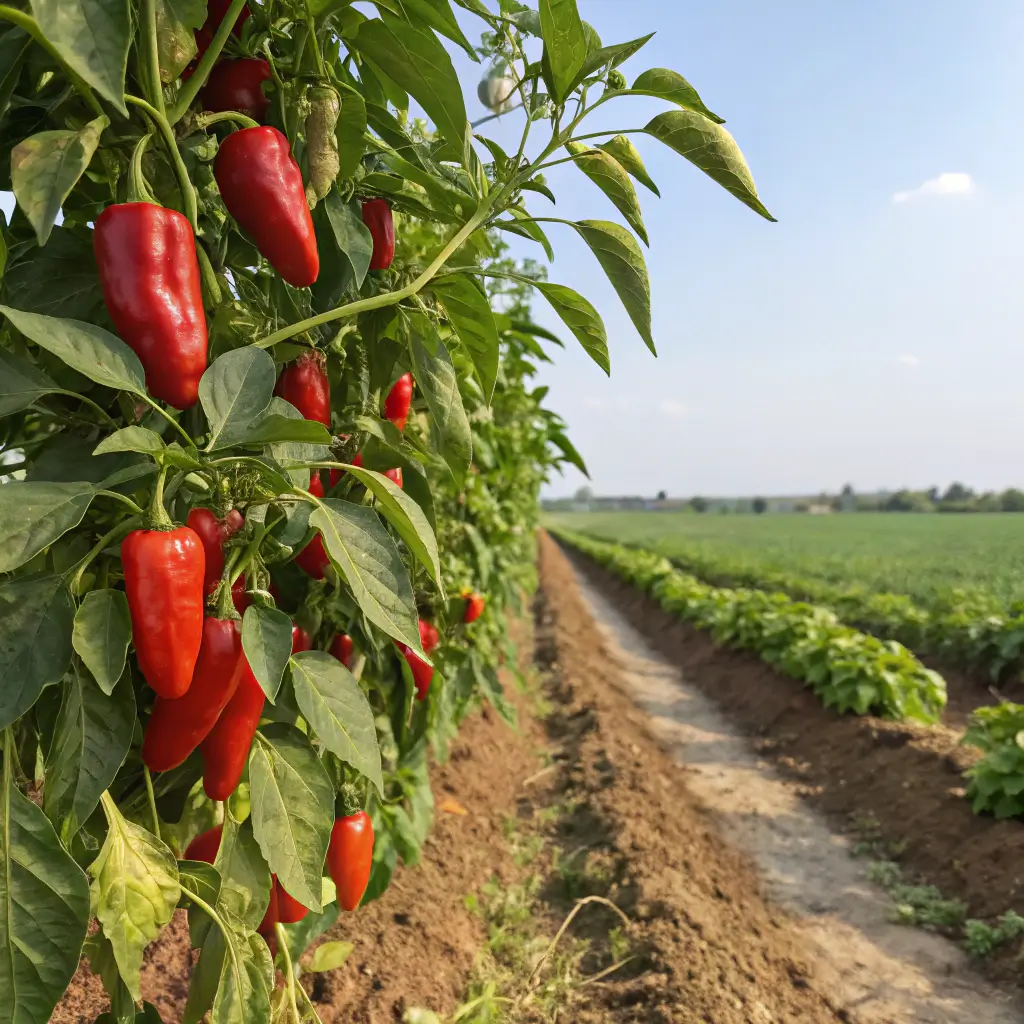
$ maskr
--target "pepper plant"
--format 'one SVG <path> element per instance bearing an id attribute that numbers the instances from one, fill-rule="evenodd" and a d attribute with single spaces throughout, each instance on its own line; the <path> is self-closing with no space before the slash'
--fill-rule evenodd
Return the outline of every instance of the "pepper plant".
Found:
<path id="1" fill-rule="evenodd" d="M 735 141 L 680 74 L 655 67 L 628 81 L 619 69 L 650 37 L 605 46 L 571 0 L 514 1 L 450 0 L 384 0 L 360 10 L 343 0 L 23 0 L 0 5 L 0 152 L 0 188 L 12 190 L 18 206 L 0 236 L 0 414 L 3 473 L 0 506 L 0 1024 L 43 1024 L 86 953 L 110 995 L 112 1019 L 131 1021 L 139 1011 L 142 954 L 181 905 L 198 959 L 184 1016 L 187 1021 L 316 1021 L 299 977 L 301 952 L 338 914 L 383 891 L 399 858 L 413 863 L 431 821 L 427 752 L 440 755 L 465 713 L 482 697 L 508 715 L 495 669 L 511 659 L 502 618 L 529 577 L 537 488 L 553 466 L 582 462 L 530 379 L 556 338 L 530 321 L 527 291 L 537 289 L 593 359 L 608 371 L 606 329 L 586 298 L 505 256 L 501 233 L 519 234 L 551 254 L 544 224 L 568 223 L 591 252 L 653 352 L 644 227 L 633 180 L 657 192 L 630 137 L 644 135 L 675 150 L 769 220 Z M 470 126 L 450 46 L 488 64 L 505 81 L 499 106 L 523 124 L 514 154 Z M 544 171 L 570 162 L 602 190 L 623 220 L 558 221 Z M 594 110 L 632 94 L 661 98 L 668 108 L 643 127 L 591 133 L 584 123 Z M 485 43 L 476 49 L 464 34 L 475 21 Z M 414 100 L 430 122 L 410 118 Z"/>

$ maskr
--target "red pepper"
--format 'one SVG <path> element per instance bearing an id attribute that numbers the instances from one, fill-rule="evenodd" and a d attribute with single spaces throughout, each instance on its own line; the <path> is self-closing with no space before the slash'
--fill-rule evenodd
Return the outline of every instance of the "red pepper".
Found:
<path id="1" fill-rule="evenodd" d="M 308 908 L 292 897 L 277 880 L 275 875 L 275 884 L 278 907 L 278 920 L 284 924 L 296 923 L 304 919 L 308 912 Z"/>
<path id="2" fill-rule="evenodd" d="M 395 246 L 393 215 L 389 204 L 386 200 L 378 198 L 364 201 L 362 205 L 362 219 L 372 235 L 373 246 L 369 270 L 387 270 L 393 262 Z"/>
<path id="3" fill-rule="evenodd" d="M 214 162 L 214 173 L 225 206 L 243 230 L 250 235 L 261 253 L 287 283 L 298 289 L 315 283 L 319 270 L 319 258 L 313 225 L 305 194 L 301 171 L 291 153 L 287 138 L 275 128 L 267 126 L 235 130 L 222 142 Z"/>
<path id="4" fill-rule="evenodd" d="M 399 431 L 404 431 L 408 419 L 412 398 L 414 381 L 411 373 L 406 373 L 400 377 L 392 387 L 385 400 L 385 417 L 396 426 Z"/>
<path id="5" fill-rule="evenodd" d="M 203 783 L 206 794 L 211 800 L 227 800 L 236 789 L 241 779 L 265 703 L 265 694 L 243 654 L 243 667 L 241 681 L 211 730 L 200 745 L 204 763 Z"/>
<path id="6" fill-rule="evenodd" d="M 321 534 L 318 532 L 295 558 L 295 563 L 306 573 L 316 579 L 323 579 L 330 561 L 324 547 Z M 313 471 L 310 478 L 309 493 L 319 498 L 324 496 L 324 489 L 319 471 Z"/>
<path id="7" fill-rule="evenodd" d="M 407 645 L 403 643 L 398 643 L 397 647 L 408 663 L 413 676 L 417 699 L 421 701 L 425 701 L 435 669 L 424 661 Z"/>
<path id="8" fill-rule="evenodd" d="M 464 623 L 468 624 L 477 620 L 483 612 L 485 605 L 485 598 L 476 592 L 464 596 L 466 597 L 466 605 L 463 619 Z"/>
<path id="9" fill-rule="evenodd" d="M 252 598 L 246 590 L 246 581 L 244 575 L 238 578 L 232 585 L 231 592 L 232 601 L 236 610 L 241 617 L 245 611 L 252 603 Z M 207 583 L 204 590 L 207 601 L 212 597 L 218 587 L 218 582 Z"/>
<path id="10" fill-rule="evenodd" d="M 183 763 L 213 729 L 219 717 L 239 686 L 245 665 L 237 620 L 208 616 L 203 623 L 202 643 L 191 684 L 184 696 L 172 701 L 158 696 L 146 728 L 142 749 L 142 759 L 151 771 L 167 771 Z"/>
<path id="11" fill-rule="evenodd" d="M 185 851 L 185 859 L 204 862 L 212 864 L 215 860 L 218 853 L 222 835 L 222 825 L 217 825 L 193 839 Z"/>
<path id="12" fill-rule="evenodd" d="M 283 371 L 277 383 L 275 393 L 296 408 L 304 418 L 322 423 L 329 429 L 331 425 L 330 387 L 326 371 L 326 358 L 322 352 L 310 350 L 304 353 Z"/>
<path id="13" fill-rule="evenodd" d="M 425 652 L 429 654 L 432 650 L 436 648 L 440 639 L 438 631 L 434 625 L 424 620 L 420 619 L 418 622 L 418 628 L 423 648 Z"/>
<path id="14" fill-rule="evenodd" d="M 145 202 L 110 205 L 96 219 L 93 237 L 95 254 L 104 301 L 118 334 L 135 352 L 142 363 L 149 394 L 179 409 L 188 409 L 197 402 L 199 381 L 207 366 L 207 332 L 194 234 L 188 220 L 176 211 Z"/>
<path id="15" fill-rule="evenodd" d="M 384 476 L 393 481 L 399 488 L 403 488 L 403 480 L 402 469 L 399 467 L 385 471 Z"/>
<path id="16" fill-rule="evenodd" d="M 262 90 L 262 83 L 272 79 L 271 67 L 267 61 L 258 57 L 219 61 L 212 70 L 203 91 L 202 98 L 204 109 L 211 112 L 238 111 L 258 121 L 263 121 L 271 101 Z"/>
<path id="17" fill-rule="evenodd" d="M 213 864 L 217 855 L 222 836 L 222 826 L 218 825 L 195 838 L 185 851 L 185 859 L 200 861 Z M 272 876 L 268 909 L 257 931 L 266 938 L 274 933 L 274 926 L 278 920 L 278 891 L 276 876 Z"/>
<path id="18" fill-rule="evenodd" d="M 121 553 L 135 649 L 141 671 L 151 688 L 162 698 L 180 698 L 189 689 L 203 637 L 204 596 L 203 587 L 205 557 L 200 537 L 188 526 L 169 530 L 135 530 L 122 543 Z"/>
<path id="19" fill-rule="evenodd" d="M 327 857 L 329 872 L 336 886 L 339 904 L 347 911 L 355 910 L 364 895 L 371 874 L 374 836 L 372 822 L 364 810 L 352 815 L 337 819 L 333 827 Z"/>
<path id="20" fill-rule="evenodd" d="M 297 625 L 293 625 L 292 630 L 292 654 L 310 650 L 312 647 L 312 639 L 307 632 Z"/>
<path id="21" fill-rule="evenodd" d="M 330 654 L 342 663 L 346 668 L 350 667 L 354 646 L 352 638 L 347 634 L 342 633 L 335 636 L 330 649 Z"/>
<path id="22" fill-rule="evenodd" d="M 189 511 L 186 523 L 199 537 L 205 553 L 205 567 L 204 583 L 207 588 L 218 583 L 224 568 L 223 544 L 244 527 L 244 519 L 239 511 L 232 509 L 224 519 L 218 519 L 214 512 L 207 508 L 197 507 Z"/>

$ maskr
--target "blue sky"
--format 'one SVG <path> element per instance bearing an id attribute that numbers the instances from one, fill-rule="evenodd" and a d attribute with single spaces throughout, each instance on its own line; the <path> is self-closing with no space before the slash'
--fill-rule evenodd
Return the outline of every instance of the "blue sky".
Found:
<path id="1" fill-rule="evenodd" d="M 588 295 L 608 326 L 612 361 L 610 380 L 575 345 L 542 299 L 536 301 L 536 319 L 566 336 L 568 348 L 541 376 L 589 466 L 597 493 L 733 494 L 815 492 L 851 481 L 858 488 L 941 485 L 958 478 L 985 489 L 1023 483 L 1024 377 L 1024 188 L 1020 112 L 1024 76 L 1018 43 L 1024 32 L 1024 4 L 1004 0 L 965 5 L 947 0 L 863 0 L 856 4 L 730 0 L 712 4 L 579 0 L 580 11 L 609 45 L 657 29 L 657 36 L 622 68 L 630 80 L 648 67 L 674 67 L 692 82 L 741 143 L 764 201 L 780 222 L 765 223 L 678 156 L 652 139 L 635 138 L 663 199 L 639 189 L 649 234 L 656 360 L 648 354 L 588 251 L 567 229 L 552 228 L 557 257 L 549 276 Z M 619 217 L 601 193 L 571 165 L 551 171 L 560 217 Z M 626 97 L 596 113 L 600 127 L 639 127 L 665 104 Z M 519 136 L 520 113 L 479 129 L 506 143 Z M 584 480 L 572 471 L 547 488 L 551 495 L 572 493 Z M 455 56 L 461 74 L 473 78 L 472 64 Z M 466 88 L 472 118 L 484 113 Z M 921 186 L 944 175 L 946 188 Z"/>
<path id="2" fill-rule="evenodd" d="M 1018 43 L 1024 35 L 1024 5 L 1018 1 L 862 0 L 856 4 L 730 0 L 704 4 L 643 0 L 579 0 L 580 12 L 610 45 L 656 29 L 655 38 L 622 68 L 630 81 L 648 67 L 670 67 L 685 75 L 725 120 L 747 156 L 761 195 L 780 223 L 767 224 L 669 149 L 651 139 L 636 139 L 663 199 L 639 189 L 649 234 L 654 331 L 660 358 L 650 357 L 588 250 L 570 230 L 550 225 L 557 256 L 549 278 L 578 289 L 598 307 L 608 328 L 613 374 L 606 379 L 539 296 L 535 318 L 564 336 L 568 348 L 540 376 L 590 468 L 597 493 L 737 494 L 815 492 L 851 482 L 858 488 L 943 485 L 956 478 L 985 489 L 1024 483 L 1020 452 L 1024 438 L 1024 281 L 1024 148 L 1019 117 L 1024 78 Z M 620 219 L 599 190 L 570 165 L 549 172 L 560 204 L 530 196 L 536 214 Z M 594 127 L 640 127 L 666 104 L 625 97 L 597 112 Z M 481 70 L 451 46 L 473 120 L 485 113 L 474 92 Z M 479 129 L 508 146 L 517 143 L 523 115 L 515 111 Z M 547 488 L 550 495 L 572 493 L 584 480 L 573 470 Z M 541 255 L 529 242 L 515 242 L 519 255 Z"/>

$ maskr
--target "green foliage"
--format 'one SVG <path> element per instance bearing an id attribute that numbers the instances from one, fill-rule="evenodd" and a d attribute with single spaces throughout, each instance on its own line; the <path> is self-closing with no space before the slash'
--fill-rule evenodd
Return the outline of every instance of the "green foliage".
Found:
<path id="1" fill-rule="evenodd" d="M 699 520 L 669 514 L 601 513 L 584 518 L 560 517 L 555 520 L 592 535 L 661 552 L 686 571 L 717 585 L 779 591 L 791 597 L 830 608 L 843 621 L 884 639 L 897 641 L 919 653 L 939 656 L 947 663 L 987 671 L 994 682 L 1019 673 L 1024 666 L 1024 605 L 1015 588 L 1020 574 L 1007 549 L 1019 532 L 1019 524 L 1008 519 L 833 516 L 809 520 L 792 516 L 711 518 Z M 968 591 L 959 585 L 969 578 L 974 584 Z M 906 593 L 892 592 L 887 587 L 906 589 Z"/>
<path id="2" fill-rule="evenodd" d="M 979 749 L 985 755 L 966 771 L 969 780 L 967 795 L 976 813 L 990 813 L 999 818 L 1019 817 L 1024 814 L 1024 705 L 1005 702 L 998 705 L 979 707 L 972 714 L 962 742 Z"/>
<path id="3" fill-rule="evenodd" d="M 560 338 L 532 323 L 528 298 L 536 288 L 605 372 L 609 364 L 606 330 L 593 304 L 531 263 L 508 260 L 498 232 L 513 231 L 554 252 L 528 201 L 555 201 L 543 171 L 568 160 L 597 183 L 624 222 L 572 221 L 652 352 L 650 280 L 640 242 L 647 240 L 633 178 L 657 193 L 629 136 L 584 130 L 586 118 L 628 91 L 622 66 L 650 37 L 605 46 L 571 0 L 542 0 L 538 9 L 464 2 L 457 21 L 447 0 L 407 0 L 366 13 L 341 0 L 253 0 L 238 36 L 232 30 L 246 2 L 232 0 L 220 24 L 207 24 L 204 0 L 33 0 L 0 7 L 0 129 L 17 208 L 0 235 L 0 692 L 5 815 L 0 842 L 0 991 L 16 993 L 13 1024 L 44 1024 L 74 971 L 93 914 L 88 956 L 111 998 L 111 1019 L 154 1021 L 155 1009 L 138 1007 L 142 957 L 179 904 L 187 908 L 196 960 L 184 1020 L 315 1024 L 318 1015 L 296 979 L 300 970 L 334 969 L 348 953 L 336 944 L 299 961 L 337 914 L 334 889 L 322 877 L 337 808 L 361 803 L 375 821 L 374 867 L 366 899 L 385 891 L 398 860 L 414 864 L 433 820 L 429 759 L 444 756 L 463 718 L 483 701 L 512 721 L 498 671 L 517 662 L 504 627 L 531 585 L 538 488 L 557 467 L 586 466 L 532 379 Z M 245 591 L 242 649 L 267 700 L 238 790 L 221 806 L 204 795 L 202 753 L 151 777 L 139 754 L 155 699 L 137 664 L 120 545 L 134 529 L 184 522 L 199 507 L 242 516 L 206 610 L 227 609 L 230 587 Z M 97 265 L 93 238 L 105 209 L 139 200 L 179 212 L 194 236 L 204 306 L 174 320 L 205 321 L 208 355 L 192 408 L 172 409 L 147 392 L 146 346 L 104 302 L 122 282 Z M 286 136 L 310 197 L 321 273 L 310 289 L 290 288 L 228 213 L 216 180 L 216 155 L 227 136 L 252 122 L 240 112 L 203 110 L 203 87 L 222 57 L 265 57 L 272 66 L 264 121 Z M 661 68 L 639 74 L 635 90 L 674 106 L 646 129 L 766 216 L 739 150 L 683 77 Z M 514 157 L 468 125 L 463 90 L 441 37 L 508 70 L 524 129 Z M 274 391 L 284 369 L 304 355 L 326 370 L 331 414 L 312 421 Z M 277 966 L 258 928 L 269 905 L 271 874 L 312 912 L 307 921 L 278 932 Z M 384 198 L 396 216 L 397 256 L 389 268 L 370 271 L 373 244 L 360 204 Z M 428 698 L 418 701 L 400 644 L 422 654 L 419 619 L 439 630 Z M 398 377 L 415 375 L 415 402 L 403 430 L 385 417 L 385 399 Z M 214 866 L 180 859 L 190 840 L 217 823 L 224 829 Z M 311 578 L 295 560 L 315 538 L 329 559 L 322 579 Z M 484 595 L 487 610 L 469 628 L 462 622 L 464 589 Z M 340 632 L 355 644 L 351 669 L 327 653 Z M 292 624 L 310 633 L 314 649 L 291 656 Z M 477 52 L 460 26 L 474 16 L 486 42 Z M 342 98 L 334 131 L 318 97 Z M 166 296 L 153 296 L 141 320 L 160 321 Z M 410 96 L 433 124 L 409 119 Z M 197 61 L 196 30 L 205 25 L 206 53 Z M 154 238 L 152 257 L 171 257 Z M 400 467 L 402 485 L 382 475 Z"/>
<path id="4" fill-rule="evenodd" d="M 714 587 L 675 569 L 666 558 L 593 539 L 555 527 L 555 534 L 646 592 L 670 612 L 711 631 L 719 643 L 751 651 L 793 677 L 805 682 L 826 705 L 842 713 L 875 714 L 899 720 L 907 719 L 929 723 L 937 721 L 946 702 L 945 683 L 938 674 L 924 667 L 910 652 L 894 641 L 884 642 L 843 625 L 830 610 L 790 600 L 785 595 Z"/>

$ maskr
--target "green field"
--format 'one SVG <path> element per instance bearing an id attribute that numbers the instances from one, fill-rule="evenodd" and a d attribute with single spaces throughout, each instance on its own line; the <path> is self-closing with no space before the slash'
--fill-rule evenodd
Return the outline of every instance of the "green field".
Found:
<path id="1" fill-rule="evenodd" d="M 1003 604 L 1024 599 L 1024 514 L 967 515 L 891 513 L 868 513 L 821 516 L 799 515 L 757 515 L 633 512 L 551 514 L 548 521 L 604 539 L 657 551 L 669 557 L 740 558 L 751 569 L 802 575 L 837 584 L 861 584 L 873 590 L 907 594 L 927 605 L 956 588 L 993 598 Z"/>

